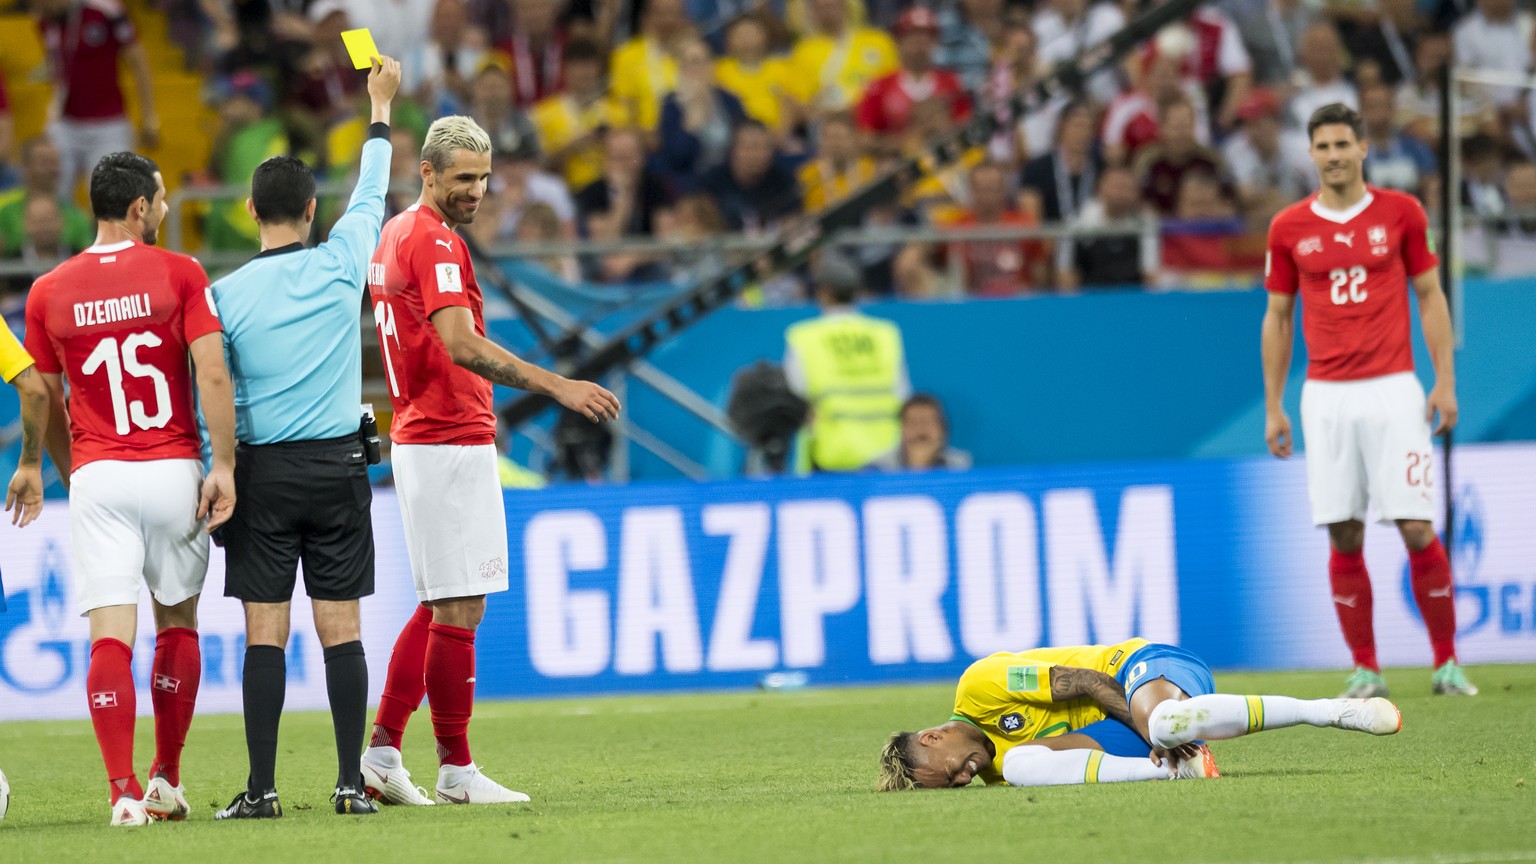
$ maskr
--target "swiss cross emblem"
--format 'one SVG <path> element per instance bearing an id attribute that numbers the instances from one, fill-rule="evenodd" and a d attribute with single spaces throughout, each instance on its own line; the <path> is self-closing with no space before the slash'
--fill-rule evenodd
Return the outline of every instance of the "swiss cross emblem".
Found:
<path id="1" fill-rule="evenodd" d="M 115 692 L 100 692 L 90 694 L 90 703 L 92 708 L 99 709 L 109 708 L 117 706 L 117 697 Z"/>
<path id="2" fill-rule="evenodd" d="M 181 682 L 177 679 L 163 674 L 155 674 L 153 680 L 153 685 L 154 689 L 172 693 L 177 693 Z"/>
<path id="3" fill-rule="evenodd" d="M 1386 243 L 1387 233 L 1385 228 L 1381 226 L 1376 226 L 1368 229 L 1368 242 L 1373 245 L 1378 245 Z"/>

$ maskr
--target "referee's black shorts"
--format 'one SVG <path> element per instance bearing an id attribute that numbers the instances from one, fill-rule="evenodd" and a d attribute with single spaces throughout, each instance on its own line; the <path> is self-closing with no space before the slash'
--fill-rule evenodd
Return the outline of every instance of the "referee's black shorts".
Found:
<path id="1" fill-rule="evenodd" d="M 335 439 L 238 446 L 235 470 L 236 507 L 223 532 L 226 561 L 225 595 L 252 602 L 275 603 L 291 601 L 296 581 L 296 566 L 302 561 L 306 592 L 311 599 L 334 601 L 354 600 L 373 593 L 375 564 L 371 513 L 372 496 L 363 448 L 355 434 Z"/>

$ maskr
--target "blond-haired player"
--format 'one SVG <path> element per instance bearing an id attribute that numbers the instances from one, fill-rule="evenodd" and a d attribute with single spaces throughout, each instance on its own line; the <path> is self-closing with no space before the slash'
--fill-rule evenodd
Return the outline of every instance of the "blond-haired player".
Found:
<path id="1" fill-rule="evenodd" d="M 508 590 L 508 559 L 504 504 L 499 481 L 492 396 L 493 383 L 544 394 L 595 422 L 616 418 L 621 406 L 612 393 L 593 383 L 567 379 L 521 360 L 485 337 L 482 296 L 468 252 L 455 229 L 474 220 L 492 171 L 489 135 L 470 118 L 450 115 L 431 124 L 421 154 L 422 190 L 418 202 L 385 224 L 369 270 L 369 283 L 393 408 L 392 459 L 407 548 L 420 606 L 397 638 L 362 773 L 371 794 L 390 804 L 434 804 L 411 784 L 399 750 L 409 717 L 427 696 L 439 755 L 437 803 L 503 803 L 529 800 L 483 775 L 471 759 L 467 731 L 473 707 L 476 628 L 485 613 L 487 595 Z"/>
<path id="2" fill-rule="evenodd" d="M 889 738 L 881 755 L 880 792 L 965 786 L 978 776 L 989 784 L 1036 786 L 1220 776 L 1204 740 L 1226 739 L 1266 730 L 1309 724 L 1390 736 L 1402 727 L 1399 710 L 1384 698 L 1302 700 L 1288 697 L 1216 694 L 1209 667 L 1197 656 L 1181 648 L 1136 638 L 1121 643 L 996 653 L 973 663 L 961 676 L 950 721 L 918 732 L 897 732 Z"/>

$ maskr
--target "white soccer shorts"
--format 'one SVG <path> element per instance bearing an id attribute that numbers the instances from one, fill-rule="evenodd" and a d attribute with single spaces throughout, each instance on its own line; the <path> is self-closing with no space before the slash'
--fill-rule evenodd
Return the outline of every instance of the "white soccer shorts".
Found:
<path id="1" fill-rule="evenodd" d="M 142 461 L 101 460 L 88 463 L 72 473 L 69 493 L 73 563 L 79 594 L 77 607 L 81 615 L 101 607 L 138 604 L 142 588 L 147 584 L 155 600 L 164 606 L 176 605 L 202 592 L 208 566 L 209 540 L 201 520 L 196 518 L 203 475 L 202 463 L 191 458 Z"/>
<path id="2" fill-rule="evenodd" d="M 1351 520 L 1366 521 L 1371 509 L 1382 523 L 1397 520 L 1433 520 L 1435 513 L 1434 496 L 1437 480 L 1424 391 L 1415 374 L 1407 372 L 1356 381 L 1305 381 L 1302 391 L 1301 410 L 1310 501 L 1314 525 L 1325 525 Z"/>
<path id="3" fill-rule="evenodd" d="M 394 477 L 414 583 L 419 599 L 425 601 L 480 596 L 508 590 L 508 541 L 503 493 L 501 488 L 494 445 L 451 445 L 393 444 L 392 453 Z"/>

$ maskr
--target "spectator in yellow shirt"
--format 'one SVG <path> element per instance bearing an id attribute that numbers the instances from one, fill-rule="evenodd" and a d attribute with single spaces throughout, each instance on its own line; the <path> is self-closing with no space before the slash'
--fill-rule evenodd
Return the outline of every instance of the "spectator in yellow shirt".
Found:
<path id="1" fill-rule="evenodd" d="M 716 75 L 719 86 L 741 100 L 748 116 L 763 123 L 782 141 L 798 122 L 798 107 L 791 94 L 791 73 L 789 63 L 783 58 L 769 56 L 769 33 L 763 21 L 754 14 L 747 14 L 731 25 L 726 38 L 727 55 L 716 62 Z"/>
<path id="2" fill-rule="evenodd" d="M 891 36 L 884 31 L 850 24 L 844 0 L 811 0 L 811 14 L 817 31 L 803 37 L 797 42 L 790 59 L 796 99 L 818 117 L 830 112 L 848 110 L 860 100 L 870 82 L 897 69 L 897 52 Z"/>
<path id="3" fill-rule="evenodd" d="M 566 45 L 564 53 L 565 86 L 563 90 L 537 103 L 530 112 L 549 167 L 562 175 L 571 190 L 580 190 L 603 176 L 604 158 L 601 136 L 604 130 L 629 125 L 623 107 L 605 93 L 603 74 L 604 58 L 600 48 L 589 40 L 574 40 Z"/>
<path id="4" fill-rule="evenodd" d="M 646 5 L 640 34 L 613 51 L 610 67 L 611 91 L 637 127 L 652 133 L 658 125 L 662 99 L 676 87 L 678 73 L 677 50 L 684 37 L 692 35 L 692 28 L 684 13 L 684 0 L 651 0 Z"/>
<path id="5" fill-rule="evenodd" d="M 860 153 L 859 140 L 852 117 L 845 113 L 828 115 L 820 124 L 817 140 L 816 157 L 802 165 L 799 174 L 807 212 L 817 212 L 839 201 L 855 189 L 867 183 L 876 175 L 876 165 L 873 159 Z"/>

